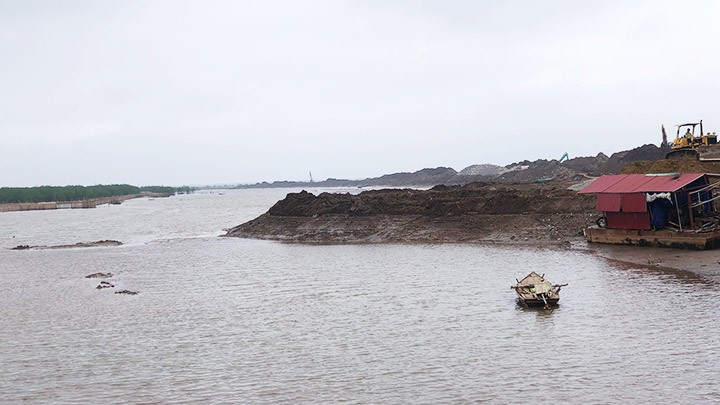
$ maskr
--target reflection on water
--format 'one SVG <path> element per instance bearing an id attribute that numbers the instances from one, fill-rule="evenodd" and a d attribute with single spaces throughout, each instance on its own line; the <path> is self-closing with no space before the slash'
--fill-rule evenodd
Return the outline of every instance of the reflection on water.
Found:
<path id="1" fill-rule="evenodd" d="M 702 276 L 694 272 L 685 270 L 661 266 L 661 265 L 649 263 L 646 265 L 639 265 L 616 260 L 609 259 L 606 261 L 610 262 L 613 267 L 626 270 L 636 274 L 636 277 L 641 279 L 648 276 L 667 277 L 671 277 L 685 283 L 692 283 L 704 285 L 713 285 L 717 284 L 710 279 Z M 613 246 L 609 246 L 605 249 L 612 249 L 618 247 Z"/>
<path id="2" fill-rule="evenodd" d="M 113 238 L 130 243 L 123 247 L 52 251 L 0 251 L 0 402 L 91 403 L 305 402 L 400 403 L 526 402 L 539 403 L 644 403 L 655 402 L 708 403 L 720 401 L 720 389 L 715 381 L 720 368 L 713 355 L 719 344 L 716 307 L 720 293 L 718 285 L 657 268 L 623 267 L 583 253 L 532 248 L 500 248 L 469 245 L 402 245 L 308 246 L 215 237 L 223 229 L 259 215 L 286 193 L 282 190 L 256 190 L 135 201 L 94 210 L 0 214 L 0 241 L 5 248 L 20 244 L 55 244 Z M 511 284 L 533 270 L 570 285 L 562 289 L 560 307 L 550 310 L 518 308 Z M 114 295 L 111 290 L 95 290 L 98 280 L 83 278 L 90 273 L 110 271 L 117 289 L 139 290 L 139 296 Z"/>
<path id="3" fill-rule="evenodd" d="M 562 304 L 558 304 L 549 308 L 539 307 L 529 307 L 523 304 L 520 300 L 516 300 L 516 306 L 518 311 L 536 313 L 539 317 L 552 316 L 553 312 L 560 309 Z"/>

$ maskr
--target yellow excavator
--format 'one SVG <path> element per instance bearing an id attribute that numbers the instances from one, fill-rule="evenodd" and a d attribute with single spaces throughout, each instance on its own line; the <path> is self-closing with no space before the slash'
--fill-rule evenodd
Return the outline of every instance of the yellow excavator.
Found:
<path id="1" fill-rule="evenodd" d="M 675 158 L 690 157 L 698 159 L 701 155 L 697 149 L 717 144 L 717 135 L 714 133 L 705 133 L 703 130 L 703 124 L 701 119 L 698 123 L 689 123 L 677 125 L 676 139 L 667 145 L 667 137 L 664 126 L 662 126 L 663 139 L 663 143 L 671 148 L 671 151 L 666 154 L 667 159 Z M 696 127 L 699 127 L 699 135 L 696 137 Z"/>

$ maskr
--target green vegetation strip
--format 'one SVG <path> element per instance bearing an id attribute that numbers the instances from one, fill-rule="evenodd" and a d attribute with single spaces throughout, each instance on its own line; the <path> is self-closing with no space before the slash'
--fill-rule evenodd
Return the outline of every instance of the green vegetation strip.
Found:
<path id="1" fill-rule="evenodd" d="M 16 188 L 4 187 L 0 187 L 0 203 L 14 203 L 37 202 L 62 201 L 74 201 L 108 197 L 138 194 L 142 192 L 147 192 L 168 194 L 183 193 L 191 193 L 193 189 L 186 186 L 180 187 L 150 186 L 140 187 L 124 184 L 116 184 L 112 185 L 78 186 L 48 186 Z"/>

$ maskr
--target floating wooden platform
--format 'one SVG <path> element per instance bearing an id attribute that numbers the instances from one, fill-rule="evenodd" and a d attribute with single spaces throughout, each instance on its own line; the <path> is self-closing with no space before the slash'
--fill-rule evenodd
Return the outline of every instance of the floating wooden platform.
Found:
<path id="1" fill-rule="evenodd" d="M 634 230 L 601 228 L 593 226 L 584 230 L 585 236 L 588 242 L 622 245 L 631 245 L 657 247 L 663 247 L 694 250 L 707 250 L 720 248 L 720 230 L 708 232 L 697 233 L 693 230 L 685 231 L 677 231 L 665 229 L 656 231 L 650 230 Z"/>

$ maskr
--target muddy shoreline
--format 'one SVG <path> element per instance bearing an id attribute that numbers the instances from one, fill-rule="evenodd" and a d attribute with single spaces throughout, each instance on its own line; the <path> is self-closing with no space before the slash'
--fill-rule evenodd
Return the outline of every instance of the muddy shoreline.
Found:
<path id="1" fill-rule="evenodd" d="M 230 229 L 222 236 L 272 240 L 288 243 L 316 244 L 437 243 L 467 243 L 494 246 L 529 246 L 541 248 L 566 249 L 593 254 L 611 261 L 626 263 L 645 268 L 691 273 L 715 282 L 720 282 L 720 259 L 715 251 L 692 251 L 644 247 L 588 244 L 583 236 L 582 229 L 593 224 L 599 213 L 594 210 L 594 200 L 577 194 L 568 188 L 570 184 L 543 185 L 522 183 L 501 185 L 497 184 L 475 183 L 463 186 L 438 186 L 428 190 L 395 189 L 367 191 L 356 195 L 323 193 L 317 196 L 307 192 L 290 193 L 259 217 Z"/>
<path id="2" fill-rule="evenodd" d="M 585 242 L 585 246 L 578 249 L 612 261 L 630 264 L 637 266 L 675 273 L 691 273 L 711 282 L 720 283 L 720 257 L 717 250 L 707 250 L 701 251 L 664 248 L 593 244 Z"/>

